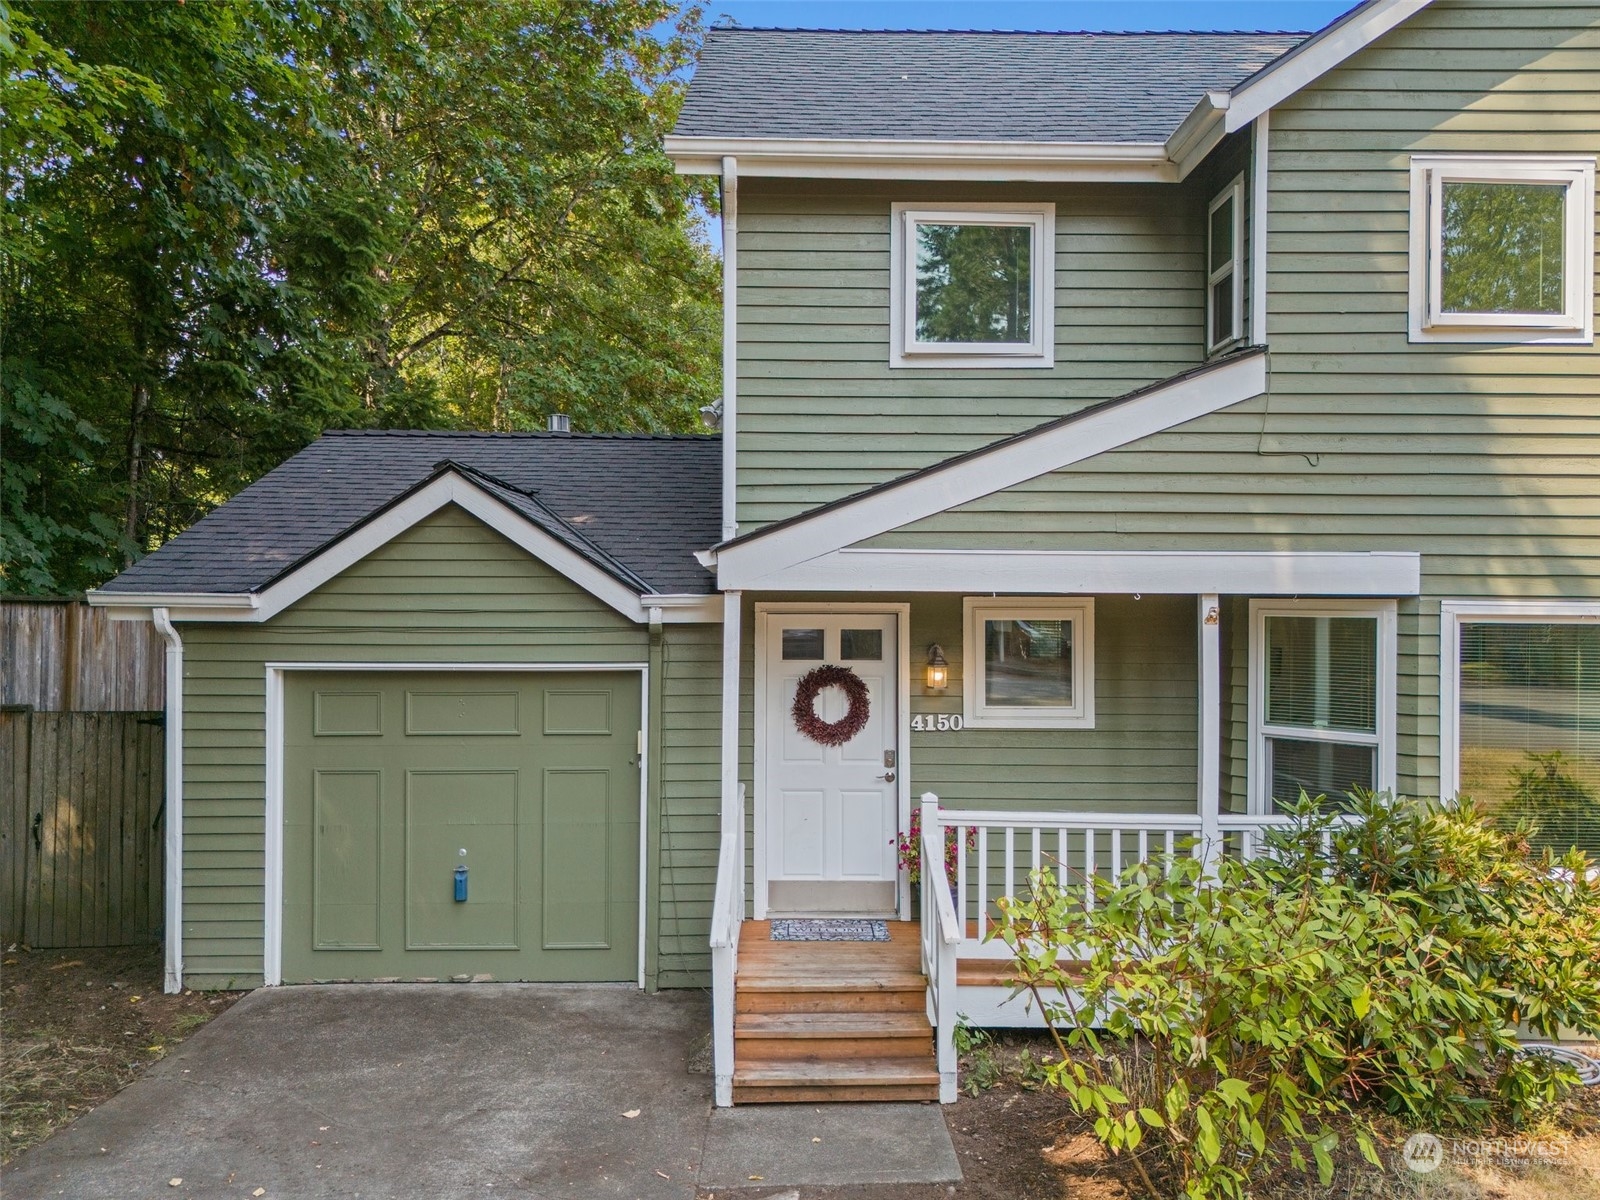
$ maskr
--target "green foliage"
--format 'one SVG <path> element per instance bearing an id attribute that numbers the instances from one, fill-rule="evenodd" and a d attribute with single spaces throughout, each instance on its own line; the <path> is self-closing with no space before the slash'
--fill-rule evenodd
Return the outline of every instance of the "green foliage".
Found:
<path id="1" fill-rule="evenodd" d="M 517 0 L 486 6 L 430 0 L 238 0 L 206 4 L 18 0 L 0 13 L 0 108 L 6 112 L 4 254 L 0 267 L 0 403 L 4 407 L 0 591 L 61 592 L 100 583 L 115 566 L 153 548 L 330 426 L 525 428 L 561 408 L 583 429 L 687 429 L 717 386 L 717 271 L 694 216 L 710 202 L 702 183 L 676 178 L 659 145 L 681 99 L 681 73 L 695 50 L 698 14 L 691 9 L 667 35 L 655 32 L 676 10 L 663 0 Z"/>
<path id="2" fill-rule="evenodd" d="M 1260 1174 L 1285 1159 L 1330 1179 L 1340 1128 L 1351 1129 L 1366 1156 L 1376 1162 L 1367 1122 L 1374 1104 L 1426 1128 L 1475 1127 L 1489 1120 L 1527 1122 L 1564 1094 L 1574 1077 L 1547 1061 L 1513 1055 L 1517 1021 L 1550 1032 L 1557 1022 L 1600 1033 L 1600 888 L 1579 854 L 1561 861 L 1529 855 L 1525 840 L 1494 830 L 1469 808 L 1440 809 L 1361 794 L 1343 822 L 1320 801 L 1305 801 L 1267 859 L 1217 862 L 1214 877 L 1188 856 L 1138 867 L 1115 886 L 1097 878 L 1093 909 L 1046 871 L 1036 874 L 1031 897 L 1004 902 L 1000 935 L 1017 954 L 1020 976 L 1050 1020 L 1063 1052 L 1049 1076 L 1112 1151 L 1131 1153 L 1153 1194 L 1243 1197 Z M 1122 1040 L 1132 1052 L 1109 1055 L 1104 1037 Z"/>
<path id="3" fill-rule="evenodd" d="M 1507 803 L 1498 807 L 1494 814 L 1498 824 L 1507 829 L 1522 827 L 1532 846 L 1559 854 L 1572 846 L 1600 848 L 1600 805 L 1593 792 L 1576 774 L 1572 760 L 1560 751 L 1541 753 L 1525 752 L 1526 766 L 1511 770 L 1511 794 Z"/>

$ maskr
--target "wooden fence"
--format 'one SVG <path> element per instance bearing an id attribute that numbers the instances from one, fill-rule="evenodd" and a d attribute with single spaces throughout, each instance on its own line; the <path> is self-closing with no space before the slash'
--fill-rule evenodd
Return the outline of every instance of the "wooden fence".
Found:
<path id="1" fill-rule="evenodd" d="M 0 942 L 20 942 L 37 948 L 128 945 L 159 941 L 163 919 L 164 775 L 164 727 L 160 712 L 45 712 L 14 710 L 0 712 Z"/>
<path id="2" fill-rule="evenodd" d="M 116 621 L 79 599 L 0 598 L 0 706 L 26 705 L 41 711 L 154 711 L 164 708 L 164 642 L 150 621 Z"/>

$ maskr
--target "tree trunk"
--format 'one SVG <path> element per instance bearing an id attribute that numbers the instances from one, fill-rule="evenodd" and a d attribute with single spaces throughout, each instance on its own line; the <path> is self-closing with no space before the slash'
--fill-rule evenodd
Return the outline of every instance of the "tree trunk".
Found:
<path id="1" fill-rule="evenodd" d="M 147 383 L 141 381 L 134 384 L 132 390 L 127 448 L 128 470 L 128 489 L 125 517 L 125 533 L 127 545 L 125 552 L 125 566 L 131 566 L 135 559 L 134 547 L 140 544 L 140 532 L 144 514 L 141 502 L 143 486 L 145 448 L 143 436 L 143 427 L 150 408 L 150 389 Z"/>

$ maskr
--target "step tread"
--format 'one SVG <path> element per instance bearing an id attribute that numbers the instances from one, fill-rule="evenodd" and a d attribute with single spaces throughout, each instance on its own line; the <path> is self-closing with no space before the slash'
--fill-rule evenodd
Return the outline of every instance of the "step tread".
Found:
<path id="1" fill-rule="evenodd" d="M 867 970 L 830 973 L 824 976 L 784 972 L 746 972 L 742 969 L 736 977 L 737 989 L 760 991 L 835 992 L 892 991 L 920 991 L 926 988 L 928 979 L 919 972 L 901 971 L 871 971 Z"/>
<path id="2" fill-rule="evenodd" d="M 735 1038 L 766 1038 L 827 1039 L 903 1037 L 924 1037 L 932 1034 L 931 1026 L 923 1013 L 873 1012 L 822 1012 L 818 1013 L 739 1013 L 735 1020 Z"/>
<path id="3" fill-rule="evenodd" d="M 837 1061 L 777 1060 L 735 1065 L 733 1085 L 817 1087 L 822 1086 L 895 1086 L 938 1085 L 939 1075 L 931 1049 L 926 1057 L 862 1059 L 844 1062 Z"/>

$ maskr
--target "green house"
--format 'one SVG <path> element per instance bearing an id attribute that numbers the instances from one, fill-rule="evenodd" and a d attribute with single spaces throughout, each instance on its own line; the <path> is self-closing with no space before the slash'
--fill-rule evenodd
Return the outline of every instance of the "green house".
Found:
<path id="1" fill-rule="evenodd" d="M 1252 854 L 1288 800 L 1361 788 L 1478 800 L 1506 817 L 1535 816 L 1550 844 L 1600 850 L 1599 360 L 1594 344 L 1600 9 L 1592 0 L 1368 0 L 1318 34 L 1016 34 L 712 29 L 668 151 L 681 172 L 719 176 L 725 269 L 724 387 L 718 436 L 342 434 L 325 437 L 92 596 L 122 617 L 154 620 L 170 643 L 168 987 L 463 978 L 712 986 L 717 1101 L 955 1097 L 954 1023 L 1030 1024 L 982 930 L 995 898 L 1022 887 L 1032 866 L 1104 875 L 1157 853 Z M 911 882 L 910 858 L 950 861 Z"/>

